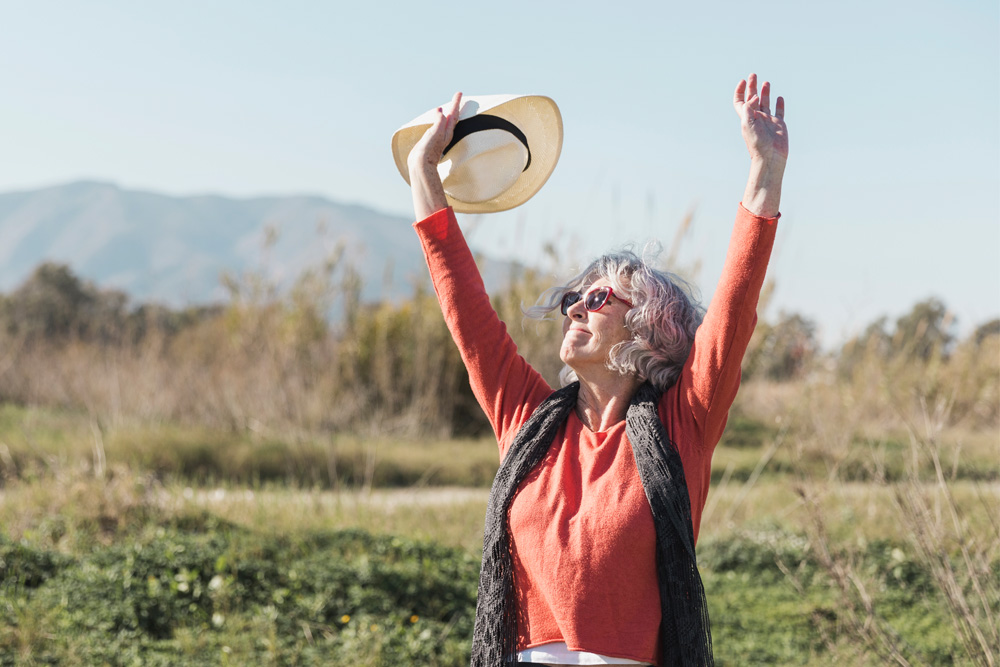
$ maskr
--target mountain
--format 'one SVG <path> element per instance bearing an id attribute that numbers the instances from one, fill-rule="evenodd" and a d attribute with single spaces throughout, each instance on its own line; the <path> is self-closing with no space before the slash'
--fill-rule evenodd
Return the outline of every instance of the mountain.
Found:
<path id="1" fill-rule="evenodd" d="M 422 253 L 409 219 L 389 215 L 361 206 L 340 204 L 317 196 L 234 198 L 212 195 L 180 197 L 122 189 L 110 183 L 78 182 L 36 190 L 0 194 L 0 292 L 8 292 L 22 282 L 41 261 L 53 261 L 69 265 L 74 273 L 104 288 L 113 287 L 128 293 L 134 302 L 155 301 L 175 306 L 217 302 L 227 297 L 219 279 L 222 272 L 260 270 L 280 284 L 289 285 L 305 268 L 318 266 L 342 245 L 344 259 L 362 276 L 362 299 L 397 298 L 411 294 L 415 283 L 427 280 Z M 498 287 L 510 273 L 510 265 L 487 261 L 483 267 L 488 287 Z"/>

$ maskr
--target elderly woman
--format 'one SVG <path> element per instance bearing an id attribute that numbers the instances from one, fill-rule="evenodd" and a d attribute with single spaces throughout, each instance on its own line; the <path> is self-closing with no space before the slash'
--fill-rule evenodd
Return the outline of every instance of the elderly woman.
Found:
<path id="1" fill-rule="evenodd" d="M 458 118 L 461 94 L 445 106 L 407 158 L 418 232 L 446 321 L 468 369 L 471 385 L 496 434 L 502 462 L 489 501 L 472 657 L 473 665 L 514 664 L 712 664 L 711 640 L 706 603 L 693 552 L 709 485 L 711 459 L 739 385 L 741 361 L 756 322 L 755 311 L 775 233 L 782 178 L 788 151 L 783 99 L 778 97 L 772 115 L 769 84 L 752 74 L 735 89 L 734 104 L 750 156 L 750 173 L 719 284 L 705 317 L 671 275 L 660 272 L 628 252 L 602 256 L 567 285 L 544 294 L 534 312 L 559 309 L 564 317 L 560 357 L 567 367 L 565 387 L 556 391 L 523 359 L 492 308 L 472 256 L 446 200 L 437 167 Z"/>

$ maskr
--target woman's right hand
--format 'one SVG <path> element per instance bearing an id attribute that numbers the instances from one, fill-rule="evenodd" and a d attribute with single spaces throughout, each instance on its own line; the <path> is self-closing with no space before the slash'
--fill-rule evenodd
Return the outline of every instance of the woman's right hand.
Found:
<path id="1" fill-rule="evenodd" d="M 447 105 L 437 108 L 436 119 L 413 148 L 408 156 L 407 161 L 416 220 L 421 220 L 448 206 L 447 200 L 438 174 L 437 167 L 444 150 L 451 141 L 458 120 L 462 94 L 458 91 Z"/>

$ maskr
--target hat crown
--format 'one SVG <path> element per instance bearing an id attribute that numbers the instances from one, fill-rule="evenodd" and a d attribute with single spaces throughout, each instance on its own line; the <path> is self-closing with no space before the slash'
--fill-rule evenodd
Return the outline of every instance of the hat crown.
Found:
<path id="1" fill-rule="evenodd" d="M 489 129 L 470 134 L 459 141 L 444 156 L 438 168 L 446 194 L 459 201 L 470 204 L 482 203 L 495 198 L 515 184 L 527 165 L 529 153 L 527 147 L 519 140 L 508 132 L 498 129 Z"/>

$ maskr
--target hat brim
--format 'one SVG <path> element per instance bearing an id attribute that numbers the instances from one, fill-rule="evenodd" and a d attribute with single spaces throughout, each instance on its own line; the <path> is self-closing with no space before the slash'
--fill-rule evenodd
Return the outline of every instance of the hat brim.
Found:
<path id="1" fill-rule="evenodd" d="M 446 193 L 448 203 L 459 213 L 484 213 L 504 211 L 523 204 L 538 192 L 552 174 L 561 152 L 563 137 L 563 126 L 560 112 L 554 101 L 548 97 L 532 95 L 491 95 L 464 97 L 458 119 L 464 120 L 478 114 L 487 113 L 507 120 L 519 128 L 527 138 L 532 161 L 511 186 L 493 198 L 477 202 L 463 202 Z M 406 182 L 410 183 L 407 161 L 410 152 L 433 122 L 436 115 L 436 109 L 423 114 L 396 131 L 392 139 L 392 149 L 397 168 Z"/>

